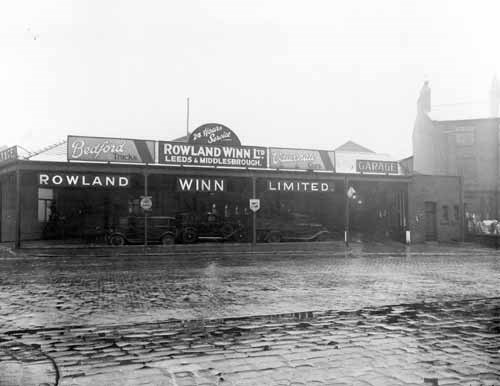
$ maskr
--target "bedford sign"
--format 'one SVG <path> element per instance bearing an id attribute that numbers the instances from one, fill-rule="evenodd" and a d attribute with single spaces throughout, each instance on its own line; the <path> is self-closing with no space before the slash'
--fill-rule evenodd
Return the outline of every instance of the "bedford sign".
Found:
<path id="1" fill-rule="evenodd" d="M 367 160 L 356 160 L 356 171 L 360 173 L 373 173 L 394 174 L 398 174 L 398 163 L 394 161 L 389 161 Z"/>
<path id="2" fill-rule="evenodd" d="M 97 175 L 91 174 L 57 173 L 39 173 L 38 178 L 38 182 L 40 186 L 53 187 L 77 187 L 110 188 L 126 188 L 130 186 L 130 180 L 129 176 L 117 175 Z"/>
<path id="3" fill-rule="evenodd" d="M 87 137 L 68 136 L 67 145 L 67 160 L 112 162 L 125 163 L 155 163 L 155 141 L 112 138 Z"/>
<path id="4" fill-rule="evenodd" d="M 167 142 L 161 141 L 159 144 L 159 164 L 198 166 L 225 167 L 233 167 L 266 168 L 267 164 L 267 149 L 263 147 L 235 146 L 222 146 L 202 145 L 188 144 L 176 142 Z"/>

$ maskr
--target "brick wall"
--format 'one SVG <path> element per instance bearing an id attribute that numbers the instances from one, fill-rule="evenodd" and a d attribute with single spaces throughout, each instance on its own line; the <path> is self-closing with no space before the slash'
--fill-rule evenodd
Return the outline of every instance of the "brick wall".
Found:
<path id="1" fill-rule="evenodd" d="M 425 201 L 436 202 L 436 215 L 437 241 L 444 242 L 453 241 L 457 241 L 461 239 L 461 232 L 463 211 L 460 207 L 460 186 L 459 177 L 451 176 L 440 176 L 414 175 L 409 186 L 409 224 L 413 243 L 421 243 L 425 241 L 426 227 Z M 444 220 L 444 206 L 448 206 L 448 220 Z M 455 215 L 455 207 L 458 206 L 458 219 Z"/>

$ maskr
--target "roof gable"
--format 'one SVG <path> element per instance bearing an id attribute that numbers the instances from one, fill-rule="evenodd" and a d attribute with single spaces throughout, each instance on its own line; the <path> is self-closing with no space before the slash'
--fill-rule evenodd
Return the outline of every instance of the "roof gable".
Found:
<path id="1" fill-rule="evenodd" d="M 348 141 L 342 145 L 336 148 L 335 151 L 348 152 L 369 153 L 375 153 L 375 152 L 358 144 L 350 140 Z"/>

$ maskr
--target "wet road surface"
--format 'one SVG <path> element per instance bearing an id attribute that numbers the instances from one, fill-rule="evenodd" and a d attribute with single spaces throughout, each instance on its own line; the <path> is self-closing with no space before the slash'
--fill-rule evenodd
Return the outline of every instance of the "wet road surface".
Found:
<path id="1" fill-rule="evenodd" d="M 480 386 L 500 385 L 500 254 L 495 250 L 467 247 L 419 247 L 353 246 L 347 253 L 325 243 L 322 247 L 306 245 L 287 250 L 252 252 L 209 249 L 195 253 L 156 253 L 151 256 L 85 256 L 81 254 L 0 259 L 0 375 L 0 385 L 60 384 L 65 385 L 420 385 L 457 385 Z"/>
<path id="2" fill-rule="evenodd" d="M 60 256 L 14 259 L 0 259 L 0 331 L 22 328 L 48 327 L 76 324 L 106 324 L 130 322 L 147 322 L 170 319 L 217 318 L 225 316 L 244 316 L 316 310 L 353 310 L 368 306 L 429 301 L 457 300 L 500 296 L 500 253 L 494 250 L 462 248 L 417 251 L 375 252 L 354 249 L 347 253 L 330 251 L 327 244 L 322 250 L 250 253 L 226 253 L 222 251 L 207 251 L 194 254 L 176 255 L 94 257 L 84 256 Z"/>

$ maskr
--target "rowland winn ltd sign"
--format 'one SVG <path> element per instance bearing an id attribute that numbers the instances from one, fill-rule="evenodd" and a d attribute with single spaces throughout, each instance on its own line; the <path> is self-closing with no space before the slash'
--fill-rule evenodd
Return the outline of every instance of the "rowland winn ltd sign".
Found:
<path id="1" fill-rule="evenodd" d="M 159 164 L 176 165 L 197 166 L 220 167 L 259 168 L 267 168 L 267 149 L 263 147 L 237 146 L 227 146 L 205 145 L 194 144 L 175 142 L 169 142 L 159 141 Z"/>
<path id="2" fill-rule="evenodd" d="M 356 171 L 360 173 L 367 173 L 390 174 L 399 174 L 398 167 L 398 162 L 392 161 L 367 160 L 366 160 L 356 160 Z"/>
<path id="3" fill-rule="evenodd" d="M 89 188 L 128 188 L 130 185 L 130 177 L 122 175 L 94 174 L 61 173 L 60 173 L 49 173 L 38 173 L 38 184 L 42 187 L 66 187 Z"/>
<path id="4" fill-rule="evenodd" d="M 69 161 L 93 161 L 106 162 L 129 163 L 154 163 L 155 159 L 155 141 L 111 138 L 72 136 L 68 136 L 67 145 L 67 157 Z"/>

